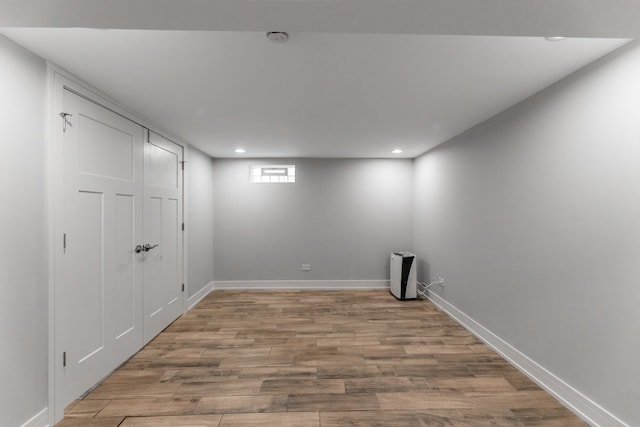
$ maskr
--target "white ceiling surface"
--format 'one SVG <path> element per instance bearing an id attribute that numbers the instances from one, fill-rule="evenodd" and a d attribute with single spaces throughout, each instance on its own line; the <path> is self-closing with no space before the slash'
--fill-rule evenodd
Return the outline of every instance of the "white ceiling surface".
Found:
<path id="1" fill-rule="evenodd" d="M 75 27 L 166 30 L 269 31 L 275 28 L 298 32 L 425 34 L 525 36 L 561 35 L 575 37 L 640 37 L 640 2 L 636 0 L 134 0 L 0 0 L 0 27 Z"/>
<path id="2" fill-rule="evenodd" d="M 22 29 L 1 30 L 11 39 L 80 77 L 178 137 L 215 157 L 234 157 L 233 148 L 245 148 L 249 157 L 391 157 L 390 151 L 397 147 L 404 149 L 403 157 L 414 157 L 494 115 L 627 42 L 619 39 L 569 39 L 559 42 L 549 42 L 539 37 L 493 37 L 369 34 L 292 33 L 289 43 L 277 44 L 268 41 L 263 32 L 159 31 L 64 29 Z"/>

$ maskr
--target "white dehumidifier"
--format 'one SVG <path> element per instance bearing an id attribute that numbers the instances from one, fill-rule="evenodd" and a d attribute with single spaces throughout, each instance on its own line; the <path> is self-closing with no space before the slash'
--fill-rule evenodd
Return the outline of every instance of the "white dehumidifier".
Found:
<path id="1" fill-rule="evenodd" d="M 393 252 L 390 257 L 390 291 L 398 300 L 417 299 L 416 278 L 416 259 L 415 255 L 409 252 Z"/>

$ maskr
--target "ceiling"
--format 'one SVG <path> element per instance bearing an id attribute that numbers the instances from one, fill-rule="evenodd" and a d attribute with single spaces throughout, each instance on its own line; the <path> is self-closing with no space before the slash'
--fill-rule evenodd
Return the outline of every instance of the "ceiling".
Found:
<path id="1" fill-rule="evenodd" d="M 178 14 L 175 0 L 151 0 L 158 7 L 148 9 L 146 21 L 141 12 L 150 0 L 101 2 L 70 0 L 47 2 L 39 0 L 0 0 L 0 25 L 63 27 L 69 25 L 108 28 L 156 28 L 152 30 L 65 28 L 3 28 L 0 32 L 28 49 L 79 76 L 177 138 L 194 145 L 214 157 L 235 157 L 234 148 L 243 147 L 248 157 L 392 157 L 391 150 L 399 147 L 405 151 L 397 157 L 414 157 L 498 113 L 628 42 L 624 39 L 571 38 L 550 43 L 538 34 L 570 34 L 566 31 L 540 33 L 544 27 L 556 22 L 538 10 L 518 29 L 513 29 L 524 9 L 502 8 L 515 19 L 501 18 L 502 28 L 488 25 L 495 14 L 477 12 L 476 19 L 449 20 L 451 24 L 435 26 L 432 34 L 423 34 L 415 14 L 407 13 L 408 6 L 422 7 L 410 0 L 394 0 L 399 7 L 382 23 L 375 20 L 391 6 L 387 0 L 369 0 L 367 8 L 360 0 L 211 0 L 205 4 L 217 7 L 216 19 L 198 20 L 192 0 L 182 0 Z M 589 13 L 597 11 L 599 2 L 594 0 L 590 10 L 573 10 L 575 19 L 565 26 L 578 34 L 633 35 L 605 29 L 612 12 L 602 15 L 598 25 L 589 27 Z M 448 6 L 479 4 L 478 0 L 423 1 L 418 4 L 436 6 L 433 10 L 443 16 L 457 13 Z M 291 31 L 289 42 L 279 45 L 266 40 L 264 29 Z M 361 19 L 345 22 L 354 5 L 361 5 Z M 560 16 L 572 2 L 558 0 Z M 517 36 L 463 35 L 472 30 L 479 34 L 508 34 Z M 502 0 L 483 0 L 482 5 L 506 3 Z M 66 4 L 72 9 L 50 9 L 52 2 L 59 8 Z M 288 26 L 267 27 L 273 22 Z M 537 36 L 521 37 L 525 31 Z M 526 4 L 541 6 L 538 0 Z M 201 28 L 208 31 L 181 31 Z"/>
<path id="2" fill-rule="evenodd" d="M 632 38 L 640 36 L 640 2 L 629 0 L 199 0 L 0 0 L 0 27 L 76 27 L 167 30 L 268 31 L 278 28 L 293 32 L 420 34 L 528 36 L 561 35 L 571 37 L 601 37 Z"/>

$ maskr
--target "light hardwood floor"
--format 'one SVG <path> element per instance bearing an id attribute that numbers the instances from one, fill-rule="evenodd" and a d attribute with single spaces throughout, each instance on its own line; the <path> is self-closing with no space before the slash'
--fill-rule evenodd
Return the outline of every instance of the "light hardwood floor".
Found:
<path id="1" fill-rule="evenodd" d="M 323 426 L 560 426 L 565 427 L 586 425 L 554 399 L 430 303 L 423 300 L 398 302 L 387 291 L 219 291 L 210 294 L 194 309 L 176 321 L 86 397 L 71 404 L 59 426 L 69 427 L 200 426 Z"/>

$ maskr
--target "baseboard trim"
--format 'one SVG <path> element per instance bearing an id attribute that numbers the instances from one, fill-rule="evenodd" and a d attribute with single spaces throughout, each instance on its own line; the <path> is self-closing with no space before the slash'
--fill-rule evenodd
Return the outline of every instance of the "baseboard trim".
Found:
<path id="1" fill-rule="evenodd" d="M 188 298 L 187 303 L 187 311 L 191 310 L 194 307 L 205 297 L 212 291 L 214 290 L 214 282 L 212 281 L 206 285 L 192 296 Z"/>
<path id="2" fill-rule="evenodd" d="M 214 281 L 213 286 L 215 290 L 267 290 L 271 289 L 314 290 L 337 290 L 360 289 L 389 289 L 389 280 L 260 280 L 258 281 Z"/>
<path id="3" fill-rule="evenodd" d="M 48 418 L 49 416 L 47 407 L 43 409 L 23 424 L 22 423 L 21 427 L 48 427 L 49 425 Z"/>
<path id="4" fill-rule="evenodd" d="M 469 316 L 433 292 L 428 292 L 428 299 L 462 326 L 494 350 L 515 367 L 561 402 L 565 406 L 585 421 L 593 426 L 604 427 L 628 427 L 630 426 L 545 368 L 515 348 Z"/>

